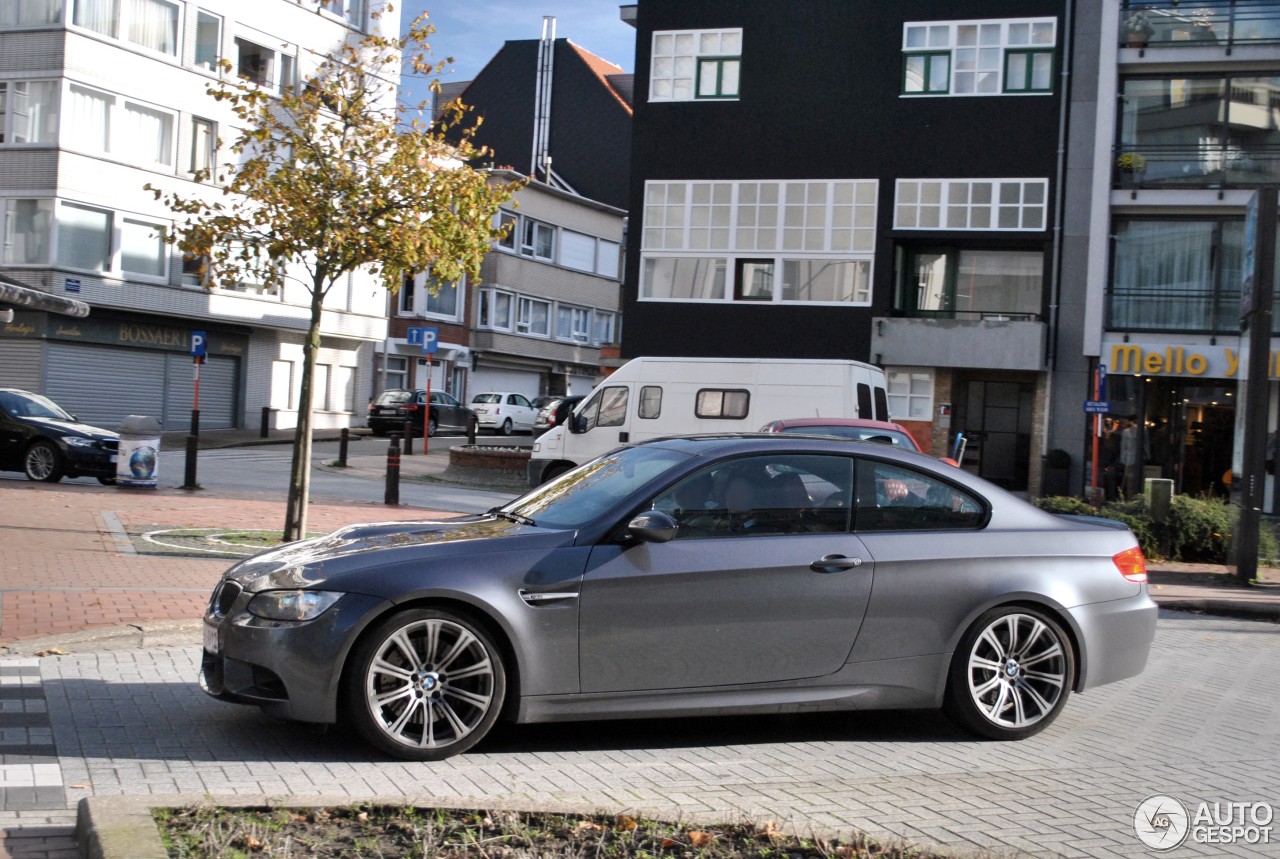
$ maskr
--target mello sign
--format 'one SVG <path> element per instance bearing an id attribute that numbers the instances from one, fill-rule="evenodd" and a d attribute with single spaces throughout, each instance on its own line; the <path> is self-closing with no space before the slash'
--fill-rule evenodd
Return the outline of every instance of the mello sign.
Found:
<path id="1" fill-rule="evenodd" d="M 1111 373 L 1124 375 L 1183 376 L 1215 378 L 1236 378 L 1240 369 L 1240 355 L 1238 350 L 1224 347 L 1209 348 L 1126 343 L 1110 345 L 1108 366 Z M 1272 379 L 1280 379 L 1280 353 L 1273 351 L 1269 355 L 1268 370 Z"/>

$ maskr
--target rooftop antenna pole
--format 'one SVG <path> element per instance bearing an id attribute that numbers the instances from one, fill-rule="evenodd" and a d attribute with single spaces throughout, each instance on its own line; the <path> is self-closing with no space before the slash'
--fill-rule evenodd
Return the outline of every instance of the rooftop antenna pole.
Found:
<path id="1" fill-rule="evenodd" d="M 544 181 L 551 184 L 551 176 L 549 143 L 554 55 L 554 46 L 556 35 L 556 17 L 544 15 L 541 39 L 539 43 L 535 94 L 534 132 L 531 174 L 536 179 L 541 170 Z"/>

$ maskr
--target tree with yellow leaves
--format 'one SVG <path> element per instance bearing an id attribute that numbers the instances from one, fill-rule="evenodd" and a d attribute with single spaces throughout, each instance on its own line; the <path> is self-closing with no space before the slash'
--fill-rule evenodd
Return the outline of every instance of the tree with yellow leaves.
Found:
<path id="1" fill-rule="evenodd" d="M 217 176 L 222 198 L 169 193 L 147 186 L 182 218 L 169 239 L 188 257 L 206 261 L 208 288 L 251 280 L 268 288 L 280 288 L 293 271 L 310 296 L 310 321 L 303 348 L 304 360 L 284 534 L 286 542 L 306 535 L 312 432 L 312 391 L 325 297 L 337 281 L 357 269 L 373 272 L 394 293 L 407 275 L 427 270 L 438 283 L 475 275 L 491 241 L 502 234 L 492 226 L 497 209 L 519 185 L 497 183 L 468 164 L 482 155 L 466 130 L 447 141 L 448 125 L 460 126 L 465 109 L 455 102 L 444 123 L 427 128 L 416 119 L 403 125 L 394 92 L 404 63 L 419 75 L 438 74 L 442 64 L 428 62 L 430 28 L 423 14 L 398 39 L 370 33 L 321 57 L 314 72 L 275 93 L 249 80 L 227 78 L 209 87 L 211 97 L 230 106 L 240 128 L 229 149 L 235 157 Z M 208 170 L 198 180 L 213 178 Z"/>

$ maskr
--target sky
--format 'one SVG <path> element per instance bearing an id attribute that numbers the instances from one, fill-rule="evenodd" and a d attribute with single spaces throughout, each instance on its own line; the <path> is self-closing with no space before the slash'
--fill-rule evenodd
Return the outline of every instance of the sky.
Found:
<path id="1" fill-rule="evenodd" d="M 568 38 L 578 45 L 620 66 L 627 72 L 633 71 L 635 29 L 621 21 L 619 14 L 620 0 L 410 0 L 403 8 L 402 20 L 406 24 L 423 11 L 427 11 L 436 30 L 431 40 L 432 58 L 437 61 L 452 57 L 455 61 L 439 76 L 442 82 L 471 80 L 508 40 L 537 39 L 542 35 L 543 16 L 556 17 L 556 38 Z M 412 104 L 428 95 L 422 81 L 414 81 L 414 94 L 402 93 L 402 101 Z"/>

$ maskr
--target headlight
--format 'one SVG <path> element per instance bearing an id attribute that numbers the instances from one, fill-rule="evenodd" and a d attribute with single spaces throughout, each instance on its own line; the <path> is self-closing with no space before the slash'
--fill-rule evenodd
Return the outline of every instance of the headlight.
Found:
<path id="1" fill-rule="evenodd" d="M 260 593 L 251 600 L 247 608 L 249 612 L 264 619 L 286 621 L 305 621 L 317 618 L 341 598 L 344 594 L 337 592 L 300 590 L 279 590 Z"/>
<path id="2" fill-rule="evenodd" d="M 90 438 L 76 437 L 65 437 L 62 439 L 68 446 L 79 447 L 92 447 L 97 444 L 96 440 Z"/>

